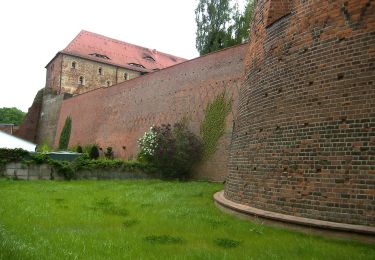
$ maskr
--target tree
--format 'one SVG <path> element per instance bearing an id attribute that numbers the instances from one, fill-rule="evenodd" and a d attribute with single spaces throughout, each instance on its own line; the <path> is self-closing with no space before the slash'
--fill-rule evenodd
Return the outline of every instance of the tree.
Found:
<path id="1" fill-rule="evenodd" d="M 26 114 L 26 113 L 14 107 L 11 108 L 5 107 L 1 108 L 0 109 L 0 123 L 6 123 L 10 124 L 19 125 L 21 124 Z"/>
<path id="2" fill-rule="evenodd" d="M 195 10 L 197 28 L 196 37 L 196 47 L 201 56 L 202 55 L 241 43 L 248 39 L 248 30 L 252 14 L 253 4 L 253 0 L 247 0 L 245 9 L 243 13 L 239 12 L 239 7 L 237 3 L 231 5 L 231 0 L 199 0 L 198 6 Z"/>
<path id="3" fill-rule="evenodd" d="M 66 150 L 68 147 L 69 142 L 70 138 L 72 123 L 71 117 L 69 116 L 68 116 L 65 121 L 64 126 L 61 133 L 59 141 L 59 149 L 62 150 Z"/>
<path id="4" fill-rule="evenodd" d="M 246 0 L 245 8 L 242 14 L 239 10 L 237 6 L 237 11 L 234 15 L 234 23 L 231 29 L 231 33 L 233 34 L 234 43 L 233 45 L 242 43 L 248 41 L 249 37 L 249 29 L 254 7 L 254 1 L 252 0 Z"/>

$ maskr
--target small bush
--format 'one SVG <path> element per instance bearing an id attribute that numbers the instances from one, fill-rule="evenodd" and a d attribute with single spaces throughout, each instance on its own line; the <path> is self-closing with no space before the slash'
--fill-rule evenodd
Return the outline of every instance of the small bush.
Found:
<path id="1" fill-rule="evenodd" d="M 105 158 L 113 160 L 111 159 L 114 159 L 114 155 L 112 147 L 107 147 L 105 153 L 104 151 Z"/>
<path id="2" fill-rule="evenodd" d="M 137 158 L 142 162 L 150 163 L 156 167 L 161 173 L 164 178 L 173 178 L 186 179 L 193 165 L 200 160 L 202 147 L 201 141 L 192 133 L 188 130 L 185 124 L 181 123 L 176 123 L 172 129 L 171 124 L 151 127 L 149 132 L 146 132 L 143 137 L 139 141 L 140 151 Z"/>
<path id="3" fill-rule="evenodd" d="M 49 147 L 48 142 L 47 140 L 44 140 L 42 144 L 37 146 L 37 151 L 43 153 L 48 153 L 52 151 L 52 149 L 53 148 Z"/>
<path id="4" fill-rule="evenodd" d="M 99 149 L 97 145 L 92 145 L 90 150 L 89 153 L 89 157 L 90 159 L 94 159 L 95 160 L 99 158 Z"/>
<path id="5" fill-rule="evenodd" d="M 76 150 L 77 153 L 83 153 L 83 149 L 81 145 L 77 145 Z"/>
<path id="6" fill-rule="evenodd" d="M 12 162 L 17 162 L 22 160 L 29 155 L 29 152 L 25 150 L 16 148 L 17 149 L 14 149 L 0 148 L 0 158 L 5 161 Z"/>

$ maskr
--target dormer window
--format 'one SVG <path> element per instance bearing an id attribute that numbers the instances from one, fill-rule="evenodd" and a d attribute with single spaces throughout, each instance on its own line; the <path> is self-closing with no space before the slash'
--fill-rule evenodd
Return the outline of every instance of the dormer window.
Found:
<path id="1" fill-rule="evenodd" d="M 80 76 L 78 82 L 78 83 L 80 86 L 84 86 L 85 84 L 85 78 L 82 76 Z"/>
<path id="2" fill-rule="evenodd" d="M 106 59 L 110 60 L 111 59 L 107 56 L 103 54 L 96 53 L 92 53 L 88 55 L 100 58 L 105 59 Z"/>
<path id="3" fill-rule="evenodd" d="M 99 67 L 98 72 L 99 75 L 103 75 L 103 71 L 101 67 Z"/>
<path id="4" fill-rule="evenodd" d="M 106 81 L 106 86 L 109 87 L 111 86 L 111 81 L 107 80 L 109 81 Z"/>
<path id="5" fill-rule="evenodd" d="M 145 68 L 143 65 L 135 63 L 128 63 L 128 65 L 142 68 Z"/>
<path id="6" fill-rule="evenodd" d="M 74 69 L 76 69 L 76 65 L 77 65 L 75 61 L 74 60 L 71 64 L 71 68 Z"/>
<path id="7" fill-rule="evenodd" d="M 124 73 L 124 80 L 128 80 L 129 78 L 129 74 L 128 73 Z"/>
<path id="8" fill-rule="evenodd" d="M 146 55 L 142 58 L 148 61 L 155 62 L 155 59 L 152 57 L 148 55 Z"/>

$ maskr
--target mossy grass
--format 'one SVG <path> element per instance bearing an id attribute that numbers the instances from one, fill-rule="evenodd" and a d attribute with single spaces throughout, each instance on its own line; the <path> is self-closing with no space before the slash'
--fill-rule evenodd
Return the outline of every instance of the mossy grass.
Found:
<path id="1" fill-rule="evenodd" d="M 308 235 L 285 229 L 270 227 L 259 222 L 250 222 L 225 214 L 215 207 L 211 196 L 216 192 L 223 189 L 223 185 L 203 182 L 183 182 L 150 180 L 128 181 L 75 181 L 71 182 L 37 181 L 13 181 L 1 179 L 0 184 L 1 197 L 0 208 L 0 259 L 373 259 L 375 252 L 375 246 L 346 240 L 340 241 L 313 235 Z"/>

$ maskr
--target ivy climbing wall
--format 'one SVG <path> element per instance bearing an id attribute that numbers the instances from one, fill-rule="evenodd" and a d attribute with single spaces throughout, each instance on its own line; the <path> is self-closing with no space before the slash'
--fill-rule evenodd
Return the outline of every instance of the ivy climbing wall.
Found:
<path id="1" fill-rule="evenodd" d="M 246 54 L 246 80 L 240 90 L 238 113 L 235 122 L 229 166 L 230 170 L 225 189 L 225 197 L 235 202 L 266 210 L 303 217 L 346 223 L 375 226 L 375 30 L 375 1 L 369 0 L 304 1 L 258 0 L 252 24 L 250 41 Z"/>
<path id="2" fill-rule="evenodd" d="M 98 89 L 64 100 L 60 112 L 55 139 L 55 146 L 57 146 L 60 135 L 65 120 L 70 114 L 72 121 L 72 127 L 69 145 L 97 143 L 104 151 L 106 147 L 112 146 L 115 156 L 127 159 L 135 158 L 138 150 L 137 140 L 153 125 L 172 124 L 186 117 L 193 132 L 200 135 L 202 123 L 205 117 L 207 105 L 211 103 L 218 97 L 223 97 L 231 104 L 230 108 L 235 107 L 238 91 L 243 73 L 243 62 L 246 45 L 239 45 L 179 64 L 169 68 L 127 81 L 111 87 Z M 222 131 L 210 156 L 200 165 L 195 170 L 194 178 L 223 181 L 228 173 L 227 166 L 232 127 L 233 117 L 235 110 L 227 109 L 223 124 L 218 126 Z M 212 123 L 209 127 L 215 127 Z"/>

